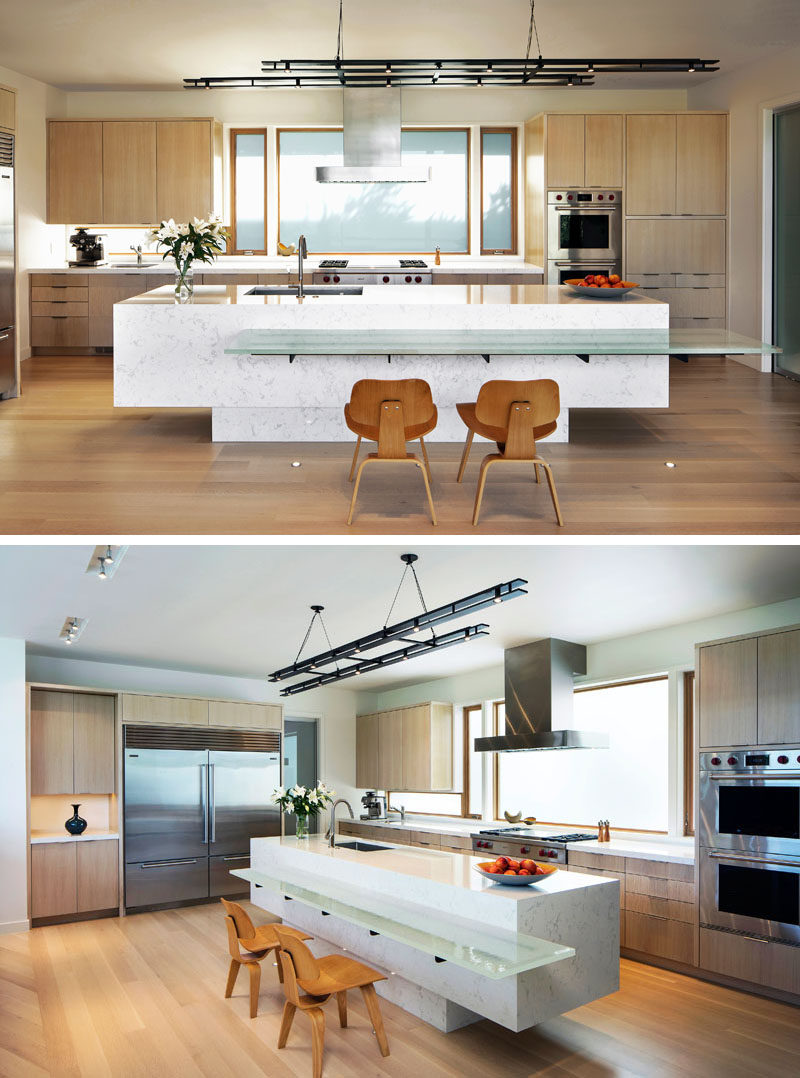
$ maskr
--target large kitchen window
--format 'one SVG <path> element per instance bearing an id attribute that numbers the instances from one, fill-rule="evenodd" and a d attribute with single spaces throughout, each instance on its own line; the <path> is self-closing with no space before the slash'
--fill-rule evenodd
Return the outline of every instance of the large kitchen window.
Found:
<path id="1" fill-rule="evenodd" d="M 574 728 L 581 730 L 605 732 L 609 737 L 609 749 L 502 753 L 496 755 L 495 816 L 501 819 L 504 810 L 535 816 L 539 822 L 584 829 L 595 828 L 599 819 L 609 819 L 612 828 L 667 833 L 669 828 L 668 801 L 669 696 L 666 675 L 578 690 L 574 694 Z M 496 730 L 503 731 L 505 709 L 500 702 L 495 706 Z"/>
<path id="2" fill-rule="evenodd" d="M 469 253 L 469 129 L 404 129 L 402 133 L 402 163 L 431 167 L 431 180 L 424 183 L 317 183 L 316 166 L 343 164 L 343 131 L 328 129 L 278 130 L 279 241 L 292 244 L 302 232 L 314 254 L 360 253 L 431 254 L 438 245 L 443 253 Z"/>
<path id="3" fill-rule="evenodd" d="M 231 188 L 232 194 L 231 237 L 229 244 L 229 254 L 267 254 L 266 229 L 267 225 L 266 202 L 267 191 L 266 178 L 266 129 L 257 129 L 232 129 L 230 133 Z"/>
<path id="4" fill-rule="evenodd" d="M 515 254 L 517 249 L 517 224 L 516 217 L 517 195 L 517 128 L 482 128 L 480 133 L 481 145 L 481 254 Z"/>

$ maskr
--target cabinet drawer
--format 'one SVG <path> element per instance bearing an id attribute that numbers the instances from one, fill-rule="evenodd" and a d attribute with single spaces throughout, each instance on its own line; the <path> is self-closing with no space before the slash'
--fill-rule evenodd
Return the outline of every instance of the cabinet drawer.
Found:
<path id="1" fill-rule="evenodd" d="M 82 302 L 88 305 L 88 287 L 77 286 L 67 283 L 50 286 L 32 286 L 31 291 L 31 302 L 48 302 L 59 301 Z"/>
<path id="2" fill-rule="evenodd" d="M 447 834 L 441 834 L 441 842 L 444 847 L 444 845 L 466 851 L 472 851 L 472 840 L 469 835 Z"/>
<path id="3" fill-rule="evenodd" d="M 626 875 L 626 886 L 628 894 L 633 893 L 681 902 L 693 903 L 695 899 L 694 883 L 639 875 L 628 871 Z"/>
<path id="4" fill-rule="evenodd" d="M 412 843 L 411 832 L 406 830 L 398 830 L 393 828 L 388 830 L 387 839 L 396 844 L 403 845 L 408 845 Z"/>
<path id="5" fill-rule="evenodd" d="M 625 922 L 625 946 L 629 949 L 687 964 L 694 964 L 694 942 L 695 928 L 691 924 L 638 913 L 626 909 Z"/>
<path id="6" fill-rule="evenodd" d="M 675 288 L 677 278 L 675 274 L 647 273 L 639 272 L 634 268 L 629 267 L 626 269 L 627 279 L 639 284 L 642 288 Z"/>
<path id="7" fill-rule="evenodd" d="M 76 302 L 64 300 L 57 300 L 49 302 L 31 302 L 31 317 L 50 317 L 55 316 L 88 317 L 88 307 L 86 302 L 82 301 Z"/>
<path id="8" fill-rule="evenodd" d="M 446 837 L 445 840 L 439 848 L 440 849 L 445 852 L 450 852 L 462 855 L 468 855 L 472 852 L 461 847 L 448 844 Z"/>
<path id="9" fill-rule="evenodd" d="M 570 851 L 568 855 L 568 869 L 581 867 L 596 868 L 604 871 L 619 872 L 625 872 L 625 858 L 621 856 L 589 853 L 581 851 Z"/>
<path id="10" fill-rule="evenodd" d="M 725 289 L 705 287 L 681 288 L 652 288 L 648 287 L 641 290 L 653 299 L 660 300 L 669 304 L 671 318 L 710 318 L 725 319 Z"/>
<path id="11" fill-rule="evenodd" d="M 682 329 L 722 329 L 726 328 L 726 318 L 698 317 L 694 318 L 688 317 L 670 317 L 670 324 L 671 328 Z"/>
<path id="12" fill-rule="evenodd" d="M 638 893 L 632 892 L 626 896 L 626 909 L 635 912 L 692 924 L 696 922 L 695 909 L 694 903 L 676 901 L 668 898 L 655 897 Z"/>
<path id="13" fill-rule="evenodd" d="M 125 904 L 127 908 L 154 905 L 162 903 L 207 898 L 209 884 L 207 859 L 203 857 L 156 862 L 127 864 L 125 875 Z"/>
<path id="14" fill-rule="evenodd" d="M 626 896 L 626 875 L 622 873 L 587 867 L 576 868 L 572 865 L 569 865 L 569 871 L 575 870 L 582 873 L 614 879 L 618 880 L 620 884 L 620 907 L 625 908 L 627 903 Z"/>
<path id="15" fill-rule="evenodd" d="M 721 288 L 725 288 L 726 284 L 726 279 L 725 274 L 677 274 L 675 278 L 675 287 L 684 288 L 700 287 Z"/>
<path id="16" fill-rule="evenodd" d="M 337 825 L 337 833 L 340 835 L 359 835 L 363 833 L 363 829 L 359 826 L 351 822 L 339 821 Z"/>
<path id="17" fill-rule="evenodd" d="M 694 881 L 694 865 L 687 865 L 633 858 L 626 858 L 625 871 L 643 876 L 649 876 L 691 883 Z"/>
<path id="18" fill-rule="evenodd" d="M 73 287 L 80 286 L 86 288 L 89 283 L 89 274 L 73 273 L 66 274 L 62 273 L 45 273 L 41 274 L 35 273 L 31 275 L 30 283 L 32 288 L 39 286 L 60 287 Z"/>
<path id="19" fill-rule="evenodd" d="M 411 831 L 411 842 L 416 845 L 429 847 L 440 847 L 442 842 L 442 838 L 441 834 Z"/>
<path id="20" fill-rule="evenodd" d="M 742 980 L 763 985 L 794 994 L 800 994 L 800 954 L 797 948 L 775 942 L 766 942 L 725 932 L 700 928 L 700 968 Z"/>
<path id="21" fill-rule="evenodd" d="M 30 336 L 32 346 L 52 346 L 79 347 L 88 345 L 88 317 L 50 316 L 52 317 L 33 317 L 31 321 Z"/>

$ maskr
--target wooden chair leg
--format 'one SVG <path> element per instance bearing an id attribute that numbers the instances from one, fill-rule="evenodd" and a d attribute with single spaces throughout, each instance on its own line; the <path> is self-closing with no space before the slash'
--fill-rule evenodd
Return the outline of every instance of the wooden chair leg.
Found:
<path id="1" fill-rule="evenodd" d="M 428 477 L 430 481 L 432 481 L 432 477 L 429 460 L 426 447 L 424 442 L 424 438 L 421 436 L 419 440 L 420 442 L 421 450 L 427 472 Z"/>
<path id="2" fill-rule="evenodd" d="M 343 1029 L 347 1027 L 347 995 L 346 990 L 337 993 L 337 1001 L 340 1025 Z"/>
<path id="3" fill-rule="evenodd" d="M 260 987 L 261 967 L 259 962 L 247 963 L 250 977 L 250 1015 L 251 1019 L 257 1017 L 258 1001 Z"/>
<path id="4" fill-rule="evenodd" d="M 437 521 L 427 472 L 422 464 L 414 458 L 416 464 L 420 467 L 425 485 L 430 511 L 433 525 L 437 527 Z"/>
<path id="5" fill-rule="evenodd" d="M 278 949 L 275 949 L 272 953 L 276 959 L 275 965 L 276 965 L 279 983 L 283 984 L 284 980 L 283 970 L 278 953 Z"/>
<path id="6" fill-rule="evenodd" d="M 351 501 L 347 524 L 351 526 L 358 492 L 362 474 L 364 468 L 369 462 L 369 456 L 362 461 L 362 462 L 358 469 L 352 496 Z"/>
<path id="7" fill-rule="evenodd" d="M 540 479 L 538 465 L 537 463 L 534 463 L 534 466 L 535 480 L 538 485 L 540 483 Z"/>
<path id="8" fill-rule="evenodd" d="M 474 435 L 473 431 L 469 430 L 467 436 L 461 460 L 457 478 L 457 482 L 461 483 L 468 459 Z"/>
<path id="9" fill-rule="evenodd" d="M 558 524 L 561 528 L 564 526 L 557 495 L 551 468 L 547 463 L 541 462 L 545 472 Z"/>
<path id="10" fill-rule="evenodd" d="M 237 979 L 240 968 L 240 963 L 232 959 L 230 965 L 225 991 L 224 998 L 230 998 L 232 994 L 235 983 Z"/>
<path id="11" fill-rule="evenodd" d="M 313 1078 L 321 1078 L 324 1046 L 325 1019 L 323 1010 L 318 1006 L 306 1011 L 312 1023 L 312 1070 Z"/>
<path id="12" fill-rule="evenodd" d="M 490 459 L 482 462 L 477 489 L 472 523 L 475 527 L 478 522 L 487 474 L 489 466 L 495 462 Z"/>
<path id="13" fill-rule="evenodd" d="M 358 436 L 358 438 L 354 453 L 350 472 L 348 480 L 352 482 L 358 458 L 361 442 L 361 436 Z"/>
<path id="14" fill-rule="evenodd" d="M 361 992 L 380 1048 L 381 1054 L 385 1057 L 390 1054 L 388 1042 L 385 1031 L 377 995 L 373 984 L 361 986 Z"/>
<path id="15" fill-rule="evenodd" d="M 296 1010 L 296 1005 L 287 1000 L 285 1003 L 283 1011 L 277 1046 L 280 1049 L 286 1045 Z"/>

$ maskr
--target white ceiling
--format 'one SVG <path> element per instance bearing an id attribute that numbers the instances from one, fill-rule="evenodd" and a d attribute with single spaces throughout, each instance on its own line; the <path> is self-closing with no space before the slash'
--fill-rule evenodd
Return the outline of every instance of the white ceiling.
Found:
<path id="1" fill-rule="evenodd" d="M 0 547 L 0 637 L 24 638 L 35 653 L 257 678 L 293 660 L 308 625 L 311 603 L 323 603 L 328 631 L 334 644 L 368 633 L 383 625 L 403 569 L 399 556 L 407 546 L 132 546 L 112 580 L 101 581 L 85 572 L 93 547 L 78 544 Z M 800 546 L 421 546 L 417 568 L 429 608 L 518 576 L 529 580 L 529 595 L 491 608 L 469 620 L 490 622 L 491 636 L 360 678 L 359 690 L 395 686 L 501 663 L 503 648 L 550 635 L 587 644 L 800 596 Z M 67 615 L 90 619 L 78 643 L 68 650 L 57 637 Z M 410 583 L 403 589 L 392 620 L 419 612 L 418 600 Z M 321 632 L 309 642 L 316 652 L 325 648 Z"/>
<path id="2" fill-rule="evenodd" d="M 332 58 L 335 54 L 338 0 L 241 0 L 227 7 L 214 0 L 3 0 L 0 64 L 62 88 L 177 88 L 183 76 L 258 74 L 261 59 Z M 721 59 L 724 72 L 761 59 L 800 42 L 800 3 L 795 0 L 620 0 L 608 4 L 591 0 L 538 0 L 536 8 L 542 51 L 548 57 L 675 56 Z M 458 58 L 518 57 L 525 54 L 529 11 L 528 0 L 344 0 L 345 56 L 388 58 L 447 56 Z M 656 88 L 693 84 L 693 76 L 598 79 L 597 87 Z"/>

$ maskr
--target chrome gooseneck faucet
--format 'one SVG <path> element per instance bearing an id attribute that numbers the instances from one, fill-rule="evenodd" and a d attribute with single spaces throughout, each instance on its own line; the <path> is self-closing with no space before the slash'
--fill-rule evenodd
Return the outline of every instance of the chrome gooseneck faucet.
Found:
<path id="1" fill-rule="evenodd" d="M 301 234 L 298 239 L 297 248 L 298 246 L 298 273 L 299 277 L 298 294 L 298 298 L 302 298 L 304 294 L 304 260 L 307 256 L 307 248 L 305 236 Z"/>
<path id="2" fill-rule="evenodd" d="M 142 245 L 130 245 L 130 249 L 136 253 L 137 257 L 137 266 L 141 268 L 142 262 Z"/>
<path id="3" fill-rule="evenodd" d="M 335 815 L 337 804 L 344 804 L 347 808 L 350 814 L 350 818 L 355 819 L 353 810 L 350 804 L 346 799 L 338 798 L 333 803 L 331 807 L 330 821 L 330 825 L 325 837 L 329 842 L 331 848 L 335 847 Z"/>

